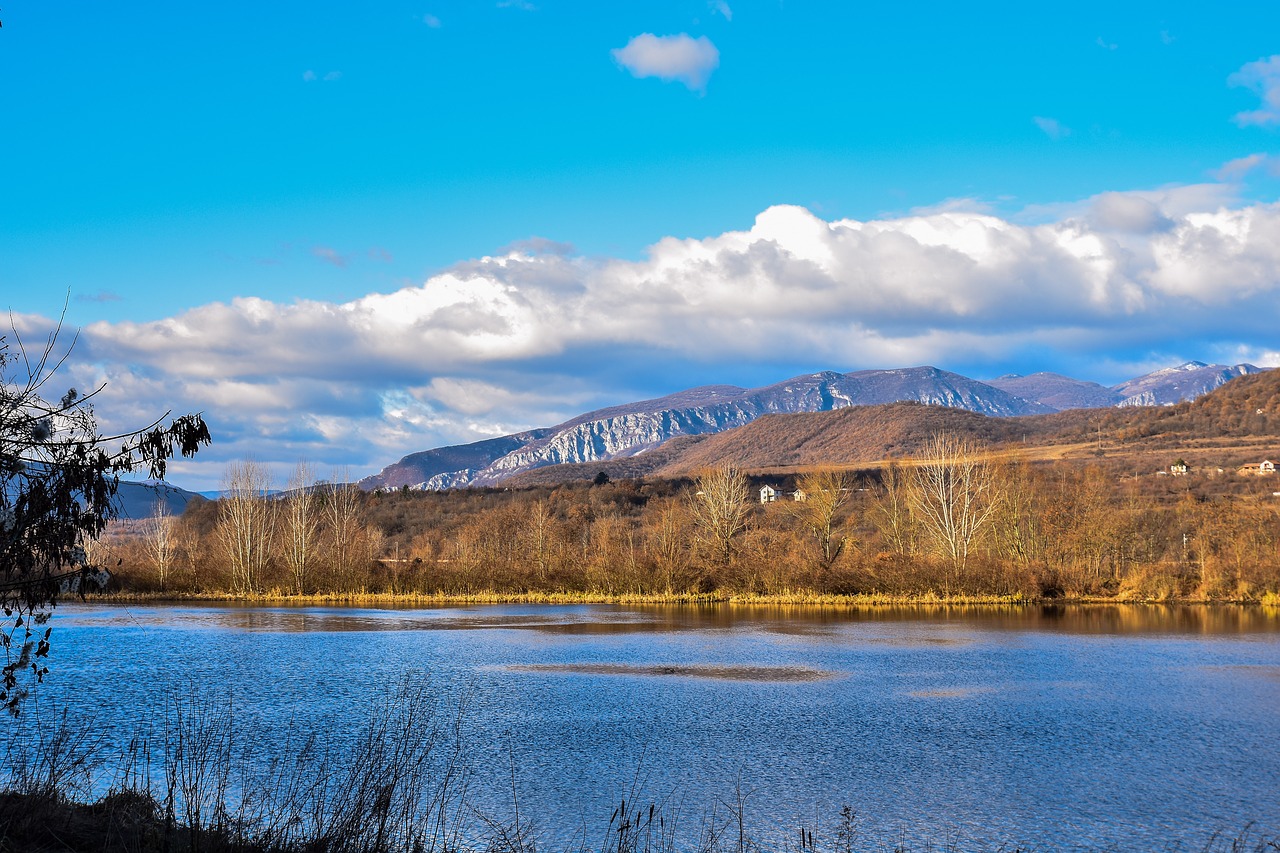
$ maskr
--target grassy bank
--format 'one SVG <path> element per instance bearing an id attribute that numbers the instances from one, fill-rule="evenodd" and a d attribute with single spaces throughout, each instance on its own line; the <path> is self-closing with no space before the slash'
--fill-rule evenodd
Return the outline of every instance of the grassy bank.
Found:
<path id="1" fill-rule="evenodd" d="M 823 607 L 841 609 L 890 606 L 937 605 L 972 606 L 1051 605 L 1182 604 L 1258 605 L 1267 608 L 1280 608 L 1280 594 L 1267 592 L 1256 598 L 1171 597 L 1167 598 L 1090 596 L 1072 597 L 1035 597 L 1020 595 L 943 595 L 932 592 L 908 595 L 871 593 L 839 594 L 802 590 L 772 594 L 711 593 L 621 594 L 602 592 L 522 592 L 488 591 L 465 593 L 378 592 L 298 594 L 275 590 L 254 594 L 135 591 L 87 595 L 84 600 L 100 603 L 125 602 L 165 603 L 194 602 L 232 602 L 270 606 L 336 606 L 397 608 L 497 604 L 718 605 Z"/>
<path id="2" fill-rule="evenodd" d="M 229 601 L 269 605 L 413 606 L 484 604 L 606 604 L 629 605 L 689 605 L 738 604 L 755 606 L 792 605 L 851 607 L 922 604 L 997 605 L 1044 603 L 1047 599 L 1032 599 L 1019 595 L 964 595 L 944 596 L 932 593 L 916 595 L 864 594 L 847 595 L 802 591 L 775 594 L 703 593 L 683 593 L 623 594 L 603 592 L 523 592 L 483 591 L 467 593 L 398 593 L 376 592 L 295 594 L 276 590 L 252 594 L 214 593 L 124 592 L 88 595 L 85 600 L 104 602 L 123 601 L 177 602 L 182 601 Z"/>

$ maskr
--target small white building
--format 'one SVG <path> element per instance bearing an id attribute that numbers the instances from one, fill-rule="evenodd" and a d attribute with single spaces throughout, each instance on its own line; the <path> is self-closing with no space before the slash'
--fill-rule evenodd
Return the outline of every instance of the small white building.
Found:
<path id="1" fill-rule="evenodd" d="M 760 503 L 763 504 L 774 502 L 778 499 L 781 494 L 777 489 L 769 485 L 765 485 L 759 490 L 760 499 Z"/>
<path id="2" fill-rule="evenodd" d="M 1259 465 L 1259 474 L 1274 474 L 1276 471 L 1276 467 L 1274 462 L 1270 460 L 1263 460 Z"/>

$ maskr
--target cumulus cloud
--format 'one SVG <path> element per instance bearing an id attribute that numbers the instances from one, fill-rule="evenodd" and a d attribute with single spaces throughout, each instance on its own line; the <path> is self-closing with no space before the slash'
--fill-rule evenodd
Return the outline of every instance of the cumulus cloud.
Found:
<path id="1" fill-rule="evenodd" d="M 1235 122 L 1242 126 L 1254 125 L 1267 126 L 1280 123 L 1280 55 L 1274 55 L 1244 65 L 1241 69 L 1228 78 L 1229 85 L 1248 88 L 1261 98 L 1262 104 L 1259 109 L 1237 113 L 1234 117 Z"/>
<path id="2" fill-rule="evenodd" d="M 668 82 L 677 81 L 684 83 L 691 91 L 704 92 L 709 75 L 719 66 L 719 52 L 712 42 L 704 36 L 695 39 L 684 33 L 667 36 L 657 36 L 651 33 L 643 33 L 631 39 L 626 46 L 611 51 L 615 61 L 637 78 L 656 77 Z"/>
<path id="3" fill-rule="evenodd" d="M 522 240 L 516 241 L 501 249 L 499 253 L 506 254 L 515 253 L 538 254 L 552 254 L 564 256 L 572 255 L 575 251 L 573 244 L 536 236 Z"/>
<path id="4" fill-rule="evenodd" d="M 826 220 L 801 207 L 779 205 L 760 212 L 751 228 L 698 239 L 667 237 L 637 260 L 586 257 L 538 239 L 454 266 L 415 286 L 340 303 L 309 300 L 281 303 L 250 297 L 206 305 L 155 322 L 94 324 L 84 329 L 71 367 L 81 388 L 107 382 L 100 410 L 127 425 L 169 406 L 206 412 L 219 435 L 208 461 L 252 455 L 286 472 L 300 456 L 370 472 L 409 452 L 552 424 L 588 409 L 681 389 L 694 368 L 712 381 L 773 380 L 819 368 L 846 370 L 931 363 L 951 369 L 999 373 L 1033 360 L 1032 369 L 1131 364 L 1176 347 L 1180 359 L 1246 352 L 1255 363 L 1276 364 L 1274 318 L 1280 315 L 1280 204 L 1226 204 L 1222 189 L 1190 187 L 1096 195 L 1040 222 L 1022 224 L 963 203 L 877 220 Z M 1128 377 L 1085 373 L 1081 378 L 1112 381 Z"/>
<path id="5" fill-rule="evenodd" d="M 1125 234 L 1150 234 L 1173 227 L 1173 221 L 1162 212 L 1158 203 L 1148 196 L 1130 193 L 1108 192 L 1093 198 L 1090 213 L 1094 225 L 1101 230 Z"/>

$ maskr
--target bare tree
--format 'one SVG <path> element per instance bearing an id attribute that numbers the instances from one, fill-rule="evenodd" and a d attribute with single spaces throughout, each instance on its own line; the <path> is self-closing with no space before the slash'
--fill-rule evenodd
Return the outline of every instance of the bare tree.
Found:
<path id="1" fill-rule="evenodd" d="M 360 546 L 364 532 L 363 492 L 353 483 L 347 482 L 350 473 L 345 469 L 340 469 L 334 472 L 331 485 L 324 489 L 323 515 L 327 528 L 328 547 L 330 563 L 336 584 L 350 592 L 367 585 L 367 555 Z"/>
<path id="2" fill-rule="evenodd" d="M 817 540 L 822 568 L 829 569 L 843 550 L 846 540 L 841 531 L 840 509 L 849 501 L 851 480 L 847 472 L 837 469 L 825 468 L 806 473 L 797 480 L 797 499 L 787 504 L 788 509 Z"/>
<path id="3" fill-rule="evenodd" d="M 265 467 L 258 463 L 246 460 L 229 466 L 224 477 L 224 493 L 221 499 L 221 520 L 217 531 L 231 568 L 233 589 L 241 594 L 259 590 L 269 560 L 275 520 L 274 508 L 268 500 L 269 478 Z"/>
<path id="4" fill-rule="evenodd" d="M 545 582 L 549 573 L 552 543 L 556 525 L 556 521 L 545 501 L 539 500 L 531 505 L 523 522 L 526 551 L 533 563 L 538 582 Z"/>
<path id="5" fill-rule="evenodd" d="M 871 520 L 878 530 L 882 539 L 898 555 L 906 557 L 915 553 L 917 536 L 915 520 L 912 515 L 907 479 L 898 463 L 891 460 L 881 473 L 881 489 L 870 513 Z"/>
<path id="6" fill-rule="evenodd" d="M 157 573 L 157 579 L 161 589 L 165 588 L 172 570 L 176 555 L 175 519 L 164 496 L 160 494 L 154 504 L 152 516 L 146 520 L 144 526 L 144 542 L 147 553 Z"/>
<path id="7" fill-rule="evenodd" d="M 315 561 L 319 530 L 319 505 L 313 488 L 315 472 L 307 462 L 299 462 L 290 481 L 289 496 L 285 502 L 282 514 L 283 540 L 283 558 L 288 569 L 295 593 L 300 595 L 306 592 L 311 583 L 311 574 Z"/>
<path id="8" fill-rule="evenodd" d="M 677 573 L 687 565 L 688 511 L 675 500 L 668 500 L 658 513 L 656 524 L 652 525 L 648 531 L 647 550 L 657 567 L 660 579 L 666 593 L 671 594 L 675 589 Z"/>
<path id="9" fill-rule="evenodd" d="M 737 535 L 745 528 L 749 506 L 748 482 L 744 473 L 733 465 L 727 464 L 704 472 L 697 478 L 695 493 L 689 503 L 698 537 L 722 565 L 728 565 L 732 559 Z"/>
<path id="10" fill-rule="evenodd" d="M 964 437 L 941 432 L 928 441 L 910 479 L 910 495 L 912 508 L 922 527 L 938 550 L 948 557 L 957 576 L 963 572 L 973 543 L 988 523 L 999 504 L 1000 497 L 995 472 L 983 451 Z"/>

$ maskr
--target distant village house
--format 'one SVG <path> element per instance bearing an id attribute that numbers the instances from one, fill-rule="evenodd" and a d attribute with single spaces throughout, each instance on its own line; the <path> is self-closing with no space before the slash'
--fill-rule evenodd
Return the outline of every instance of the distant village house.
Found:
<path id="1" fill-rule="evenodd" d="M 1276 472 L 1276 467 L 1274 462 L 1270 460 L 1264 460 L 1257 464 L 1251 464 L 1240 467 L 1236 472 L 1242 476 L 1263 476 L 1274 475 Z"/>
<path id="2" fill-rule="evenodd" d="M 770 485 L 766 485 L 760 488 L 759 493 L 760 503 L 763 504 L 771 503 L 786 497 L 787 493 Z M 802 490 L 798 489 L 790 494 L 794 501 L 801 502 L 807 500 L 807 494 Z"/>

